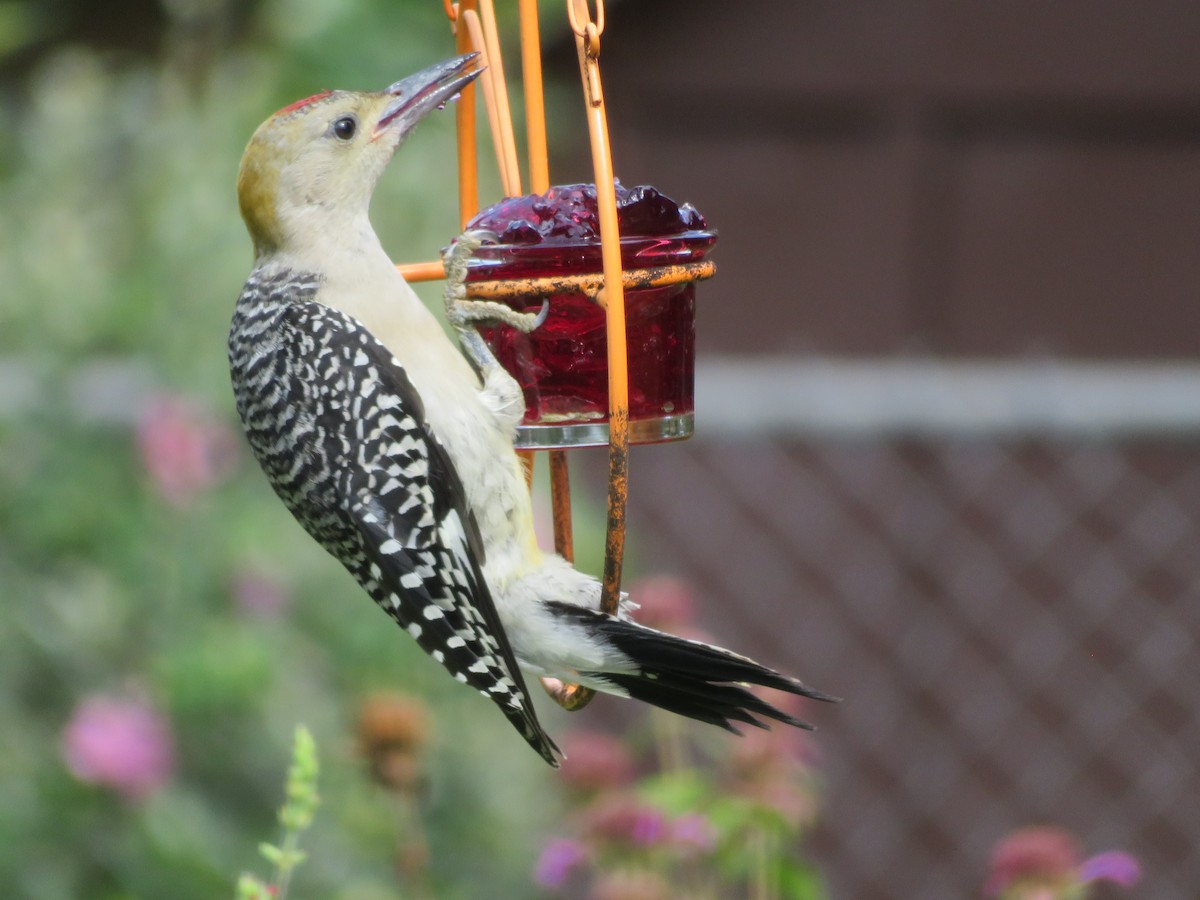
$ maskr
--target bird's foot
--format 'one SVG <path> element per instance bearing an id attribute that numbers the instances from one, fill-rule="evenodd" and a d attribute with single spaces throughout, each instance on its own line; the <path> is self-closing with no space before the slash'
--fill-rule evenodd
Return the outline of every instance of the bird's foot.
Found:
<path id="1" fill-rule="evenodd" d="M 471 230 L 460 235 L 446 253 L 444 260 L 446 275 L 445 301 L 448 321 L 460 335 L 480 324 L 504 324 L 526 333 L 531 332 L 544 323 L 549 311 L 549 300 L 545 300 L 539 313 L 521 313 L 500 302 L 468 299 L 466 287 L 469 260 L 476 250 L 486 242 L 495 242 L 499 239 L 495 233 L 483 230 Z"/>
<path id="2" fill-rule="evenodd" d="M 522 314 L 501 303 L 468 299 L 466 292 L 467 261 L 485 241 L 497 241 L 497 236 L 490 232 L 477 230 L 467 232 L 458 238 L 445 255 L 446 284 L 445 295 L 447 319 L 456 332 L 465 355 L 482 379 L 481 400 L 506 428 L 515 428 L 524 417 L 525 404 L 522 390 L 514 378 L 500 365 L 491 349 L 479 333 L 476 326 L 482 324 L 504 323 L 527 333 L 541 325 L 548 311 L 549 301 L 545 301 L 539 314 Z"/>

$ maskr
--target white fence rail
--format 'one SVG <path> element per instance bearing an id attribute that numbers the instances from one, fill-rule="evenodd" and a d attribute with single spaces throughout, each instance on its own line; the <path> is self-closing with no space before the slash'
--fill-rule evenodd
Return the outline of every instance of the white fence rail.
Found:
<path id="1" fill-rule="evenodd" d="M 697 368 L 696 403 L 698 436 L 743 435 L 873 437 L 1166 436 L 1200 433 L 1200 364 L 1132 362 L 1122 363 L 945 361 L 928 359 L 877 361 L 823 358 L 702 357 Z M 119 423 L 133 421 L 142 405 L 159 387 L 149 364 L 137 359 L 92 359 L 63 375 L 48 376 L 49 368 L 18 357 L 0 359 L 0 419 L 12 419 L 57 399 L 82 421 Z"/>

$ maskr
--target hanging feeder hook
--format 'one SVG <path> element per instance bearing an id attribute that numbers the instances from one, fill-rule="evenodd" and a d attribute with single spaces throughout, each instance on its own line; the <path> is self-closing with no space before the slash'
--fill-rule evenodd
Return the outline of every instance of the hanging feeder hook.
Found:
<path id="1" fill-rule="evenodd" d="M 589 39 L 589 26 L 594 28 L 596 41 L 604 30 L 605 24 L 605 12 L 603 0 L 595 0 L 596 6 L 596 17 L 591 16 L 589 0 L 573 0 L 567 9 L 569 22 L 574 33 L 581 38 Z M 581 19 L 585 24 L 581 25 Z"/>

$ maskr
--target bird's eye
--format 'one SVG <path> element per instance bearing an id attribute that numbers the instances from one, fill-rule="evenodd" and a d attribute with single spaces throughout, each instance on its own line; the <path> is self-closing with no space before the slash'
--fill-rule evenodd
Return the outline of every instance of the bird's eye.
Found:
<path id="1" fill-rule="evenodd" d="M 338 118 L 333 124 L 332 129 L 335 136 L 339 139 L 345 141 L 349 141 L 355 135 L 357 128 L 357 122 L 353 117 L 349 116 Z"/>

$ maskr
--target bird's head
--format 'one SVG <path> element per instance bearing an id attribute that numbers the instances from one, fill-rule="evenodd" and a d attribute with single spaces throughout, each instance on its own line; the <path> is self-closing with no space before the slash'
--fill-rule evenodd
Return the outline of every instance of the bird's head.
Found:
<path id="1" fill-rule="evenodd" d="M 445 104 L 481 73 L 476 64 L 478 54 L 471 53 L 435 64 L 378 92 L 327 91 L 299 101 L 276 112 L 257 129 L 243 155 L 238 177 L 238 196 L 241 212 L 259 257 L 284 248 L 297 237 L 323 229 L 342 227 L 365 217 L 373 189 L 398 146 L 428 112 Z"/>

